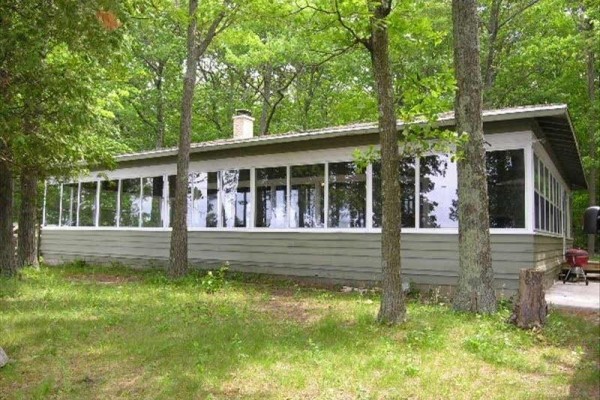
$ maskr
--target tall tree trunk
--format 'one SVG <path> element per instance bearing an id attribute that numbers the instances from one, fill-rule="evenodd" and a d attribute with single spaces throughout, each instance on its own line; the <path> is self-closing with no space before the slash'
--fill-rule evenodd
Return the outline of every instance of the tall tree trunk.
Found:
<path id="1" fill-rule="evenodd" d="M 457 86 L 455 105 L 456 132 L 468 134 L 468 140 L 462 149 L 464 153 L 457 166 L 458 176 L 459 262 L 460 267 L 457 291 L 454 301 L 455 309 L 465 311 L 491 313 L 496 311 L 496 300 L 494 288 L 489 227 L 489 216 L 482 115 L 482 87 L 479 52 L 477 0 L 452 0 L 454 43 L 454 61 Z"/>
<path id="2" fill-rule="evenodd" d="M 17 255 L 17 268 L 21 268 L 25 266 L 30 266 L 39 267 L 37 255 L 36 238 L 37 212 L 37 177 L 35 172 L 30 170 L 24 169 L 20 177 L 20 184 L 21 200 L 19 216 L 18 244 Z"/>
<path id="3" fill-rule="evenodd" d="M 380 130 L 382 187 L 383 202 L 382 207 L 382 294 L 380 307 L 377 319 L 380 323 L 391 324 L 399 323 L 405 321 L 406 311 L 401 281 L 401 190 L 399 178 L 399 153 L 395 111 L 394 106 L 394 93 L 393 82 L 390 65 L 388 32 L 385 19 L 391 10 L 391 1 L 382 0 L 374 10 L 374 15 L 371 21 L 371 39 L 369 48 L 372 62 L 378 101 L 378 121 Z"/>
<path id="4" fill-rule="evenodd" d="M 589 48 L 587 56 L 587 75 L 588 95 L 590 106 L 589 136 L 590 156 L 591 160 L 596 161 L 597 154 L 596 131 L 598 127 L 595 103 L 596 99 L 596 92 L 595 88 L 597 73 L 595 66 L 595 55 L 593 50 Z M 590 170 L 588 184 L 589 202 L 589 206 L 597 206 L 597 190 L 598 172 L 594 165 Z M 598 235 L 588 235 L 587 249 L 589 254 L 592 255 L 595 253 L 595 243 Z"/>
<path id="5" fill-rule="evenodd" d="M 192 110 L 198 59 L 196 42 L 197 20 L 196 13 L 198 6 L 198 0 L 190 0 L 188 13 L 190 18 L 187 34 L 187 51 L 186 70 L 184 75 L 180 130 L 175 193 L 170 252 L 169 276 L 174 277 L 181 277 L 187 273 L 188 265 L 187 202 L 187 194 L 191 137 Z"/>
<path id="6" fill-rule="evenodd" d="M 4 147 L 0 139 L 0 274 L 7 276 L 12 276 L 16 274 L 15 263 L 15 252 L 13 236 L 13 179 L 11 166 L 5 158 L 5 154 L 3 154 Z"/>
<path id="7" fill-rule="evenodd" d="M 483 88 L 483 94 L 486 95 L 493 87 L 495 82 L 496 74 L 495 68 L 497 39 L 500 21 L 500 9 L 502 4 L 502 0 L 493 0 L 490 7 L 490 19 L 487 25 L 488 33 L 488 45 L 485 65 L 484 65 Z M 491 101 L 484 96 L 485 104 L 490 105 Z"/>
<path id="8" fill-rule="evenodd" d="M 271 63 L 269 63 L 264 67 L 263 80 L 263 98 L 261 114 L 259 128 L 259 135 L 266 135 L 268 131 L 269 114 L 271 107 L 272 83 L 273 71 L 273 67 Z"/>
<path id="9" fill-rule="evenodd" d="M 163 88 L 164 80 L 164 70 L 166 62 L 163 60 L 158 60 L 156 72 L 157 74 L 155 85 L 157 92 L 157 101 L 156 108 L 157 106 L 156 127 L 156 148 L 159 149 L 164 147 L 165 126 L 164 109 L 164 92 Z"/>

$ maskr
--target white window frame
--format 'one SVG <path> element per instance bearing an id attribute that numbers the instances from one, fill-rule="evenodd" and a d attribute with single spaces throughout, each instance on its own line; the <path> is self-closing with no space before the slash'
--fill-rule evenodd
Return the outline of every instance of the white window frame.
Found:
<path id="1" fill-rule="evenodd" d="M 252 156 L 203 161 L 194 161 L 190 163 L 190 171 L 217 172 L 228 169 L 250 169 L 250 219 L 247 227 L 233 228 L 223 228 L 221 201 L 220 179 L 218 179 L 218 226 L 214 228 L 194 228 L 188 227 L 188 231 L 215 231 L 224 230 L 228 231 L 309 232 L 350 232 L 354 233 L 367 232 L 381 233 L 381 228 L 373 228 L 373 173 L 372 166 L 368 166 L 366 172 L 366 219 L 364 228 L 329 228 L 329 163 L 353 161 L 352 154 L 356 147 L 350 147 L 310 151 L 306 152 L 271 154 L 267 156 Z M 99 215 L 99 188 L 97 194 L 96 227 L 79 227 L 79 203 L 82 179 L 78 185 L 77 197 L 76 228 L 82 229 L 161 230 L 170 231 L 169 192 L 169 175 L 176 175 L 176 164 L 164 164 L 145 167 L 139 167 L 101 172 L 107 180 L 118 180 L 117 209 L 116 227 L 100 227 L 98 219 Z M 290 166 L 324 164 L 324 226 L 320 228 L 290 228 L 291 179 Z M 122 179 L 140 179 L 140 205 L 142 200 L 143 190 L 143 177 L 163 177 L 162 228 L 150 227 L 142 227 L 142 211 L 140 210 L 138 227 L 120 227 Z M 275 167 L 286 167 L 287 175 L 287 209 L 286 228 L 255 228 L 255 222 L 257 202 L 256 197 L 256 168 L 272 168 Z M 537 232 L 534 228 L 534 175 L 533 154 L 539 155 L 532 143 L 534 136 L 533 132 L 525 131 L 489 135 L 485 138 L 489 145 L 485 151 L 523 150 L 525 162 L 525 228 L 490 228 L 491 234 L 520 234 Z M 415 227 L 401 229 L 404 233 L 437 234 L 458 234 L 458 228 L 420 228 L 420 158 L 415 156 Z M 58 228 L 62 226 L 63 188 L 61 184 L 60 212 Z M 360 150 L 365 150 L 370 146 L 361 146 Z"/>

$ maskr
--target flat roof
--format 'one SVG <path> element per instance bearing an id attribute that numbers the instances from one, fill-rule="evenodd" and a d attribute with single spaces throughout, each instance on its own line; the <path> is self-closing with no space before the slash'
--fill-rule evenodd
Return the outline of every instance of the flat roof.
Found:
<path id="1" fill-rule="evenodd" d="M 567 106 L 563 104 L 552 104 L 548 105 L 535 105 L 487 110 L 483 111 L 483 123 L 514 120 L 531 119 L 537 121 L 554 153 L 559 168 L 572 188 L 587 188 L 579 151 Z M 369 122 L 330 127 L 299 132 L 290 132 L 279 134 L 273 134 L 242 139 L 229 138 L 191 144 L 190 153 L 194 153 L 280 143 L 298 142 L 315 139 L 342 137 L 374 133 L 379 131 L 377 122 Z M 177 156 L 178 147 L 176 147 L 118 155 L 115 160 L 119 162 Z M 434 126 L 441 127 L 455 126 L 454 112 L 440 113 Z M 411 122 L 397 120 L 397 129 L 401 131 L 406 125 L 415 124 L 426 124 L 425 119 L 417 119 Z"/>

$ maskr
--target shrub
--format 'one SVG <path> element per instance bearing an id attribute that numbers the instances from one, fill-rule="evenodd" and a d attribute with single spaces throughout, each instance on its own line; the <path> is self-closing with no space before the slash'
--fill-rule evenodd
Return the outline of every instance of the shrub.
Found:
<path id="1" fill-rule="evenodd" d="M 209 270 L 205 275 L 201 278 L 200 285 L 203 290 L 208 293 L 213 293 L 221 289 L 225 286 L 226 282 L 226 275 L 228 270 L 228 266 L 224 265 L 216 271 Z"/>

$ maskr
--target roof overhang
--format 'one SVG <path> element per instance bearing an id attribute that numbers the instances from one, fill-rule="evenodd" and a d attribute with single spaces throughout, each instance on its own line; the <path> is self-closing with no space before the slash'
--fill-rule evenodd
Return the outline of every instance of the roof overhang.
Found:
<path id="1" fill-rule="evenodd" d="M 550 147 L 555 150 L 558 166 L 572 188 L 587 188 L 579 152 L 566 104 L 544 105 L 518 107 L 489 110 L 483 110 L 483 123 L 489 123 L 516 120 L 536 120 Z M 255 137 L 243 139 L 225 139 L 191 144 L 190 153 L 198 153 L 241 148 L 271 144 L 290 143 L 316 139 L 334 138 L 377 133 L 378 129 L 377 123 L 360 123 L 301 132 L 293 132 Z M 123 162 L 177 156 L 177 147 L 120 155 L 116 157 L 116 162 Z M 455 125 L 454 112 L 438 114 L 435 126 L 442 128 L 449 128 Z M 426 120 L 420 119 L 408 123 L 398 119 L 397 126 L 398 130 L 402 130 L 408 124 L 427 124 Z"/>
<path id="2" fill-rule="evenodd" d="M 571 189 L 575 190 L 582 189 L 587 189 L 587 182 L 581 159 L 581 154 L 578 145 L 570 116 L 565 105 L 563 112 L 550 115 L 539 116 L 535 118 L 537 129 L 534 130 L 542 145 L 550 156 L 555 165 Z"/>

